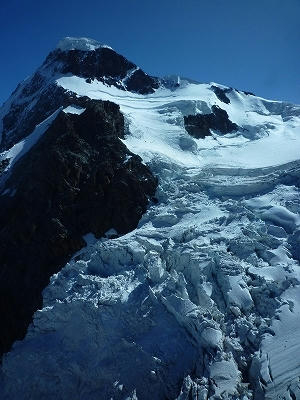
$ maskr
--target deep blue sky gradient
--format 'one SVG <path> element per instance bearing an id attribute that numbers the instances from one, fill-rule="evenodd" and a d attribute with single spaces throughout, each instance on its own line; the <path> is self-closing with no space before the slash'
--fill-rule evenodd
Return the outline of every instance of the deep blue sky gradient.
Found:
<path id="1" fill-rule="evenodd" d="M 256 94 L 267 98 L 290 101 L 300 104 L 300 0 L 114 0 L 107 1 L 97 0 L 59 0 L 45 1 L 3 0 L 0 10 L 1 19 L 0 28 L 0 52 L 1 56 L 0 71 L 1 82 L 0 91 L 0 104 L 6 99 L 19 82 L 32 73 L 61 38 L 67 36 L 80 36 L 91 37 L 109 45 L 145 70 L 149 74 L 160 76 L 168 74 L 178 74 L 204 82 L 213 81 L 240 89 L 252 91 Z"/>

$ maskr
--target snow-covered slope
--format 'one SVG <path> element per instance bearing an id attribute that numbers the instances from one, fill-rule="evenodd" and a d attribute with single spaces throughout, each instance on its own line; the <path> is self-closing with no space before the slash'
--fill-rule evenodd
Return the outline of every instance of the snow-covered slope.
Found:
<path id="1" fill-rule="evenodd" d="M 119 104 L 130 125 L 130 134 L 126 141 L 126 145 L 135 152 L 141 155 L 145 161 L 152 159 L 153 153 L 170 158 L 174 162 L 197 168 L 210 165 L 229 166 L 245 168 L 258 168 L 287 163 L 299 159 L 300 151 L 299 123 L 300 117 L 300 106 L 293 106 L 280 102 L 274 102 L 248 95 L 232 90 L 229 95 L 230 103 L 226 104 L 218 99 L 209 84 L 190 84 L 184 81 L 175 91 L 161 87 L 154 94 L 142 95 L 122 91 L 114 87 L 108 87 L 102 83 L 95 81 L 89 84 L 82 78 L 72 76 L 59 78 L 56 83 L 64 88 L 80 95 L 96 99 L 110 100 Z M 224 136 L 214 135 L 203 140 L 196 140 L 189 137 L 184 129 L 183 117 L 187 115 L 208 114 L 214 104 L 227 111 L 230 119 L 239 126 L 239 130 L 233 134 Z"/>
<path id="2" fill-rule="evenodd" d="M 183 79 L 173 84 L 161 83 L 154 93 L 142 94 L 131 92 L 95 79 L 88 82 L 82 76 L 55 76 L 55 86 L 80 96 L 117 103 L 125 117 L 127 130 L 124 142 L 130 151 L 140 156 L 158 178 L 157 203 L 150 207 L 134 231 L 114 239 L 103 238 L 98 240 L 91 234 L 84 237 L 88 245 L 76 254 L 59 273 L 53 276 L 43 295 L 43 308 L 36 312 L 25 339 L 14 344 L 12 351 L 3 357 L 0 397 L 7 399 L 73 399 L 88 400 L 111 399 L 117 400 L 176 399 L 277 399 L 300 400 L 300 208 L 300 106 L 264 99 L 215 84 L 196 84 Z M 211 135 L 199 140 L 186 132 L 184 116 L 210 113 L 214 105 L 226 111 L 230 120 L 239 128 L 225 135 L 211 129 Z M 77 113 L 83 111 L 75 104 L 64 111 Z M 223 90 L 227 100 L 221 100 L 213 87 Z"/>

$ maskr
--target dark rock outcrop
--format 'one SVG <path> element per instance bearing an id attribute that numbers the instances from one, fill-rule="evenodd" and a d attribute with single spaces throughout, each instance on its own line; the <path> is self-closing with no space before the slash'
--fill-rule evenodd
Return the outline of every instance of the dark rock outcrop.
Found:
<path id="1" fill-rule="evenodd" d="M 42 67 L 64 74 L 70 74 L 91 80 L 96 79 L 110 85 L 113 85 L 121 89 L 132 91 L 143 94 L 153 93 L 155 89 L 159 87 L 159 79 L 148 75 L 134 64 L 121 55 L 109 48 L 101 47 L 92 51 L 74 50 L 64 51 L 57 49 L 50 53 L 46 59 Z"/>
<path id="2" fill-rule="evenodd" d="M 9 164 L 9 160 L 11 160 L 7 158 L 0 161 L 0 175 L 2 174 L 5 169 Z"/>
<path id="3" fill-rule="evenodd" d="M 233 88 L 225 88 L 223 89 L 219 87 L 212 85 L 211 88 L 214 92 L 220 101 L 225 102 L 223 103 L 229 104 L 230 102 L 230 100 L 226 94 L 231 92 L 235 91 L 238 93 L 242 93 L 249 96 L 250 95 L 255 96 L 255 94 L 251 92 L 247 91 L 244 91 Z"/>
<path id="4" fill-rule="evenodd" d="M 207 136 L 211 135 L 211 130 L 214 130 L 222 134 L 226 134 L 237 130 L 238 126 L 230 120 L 226 111 L 215 105 L 212 108 L 212 113 L 208 114 L 204 114 L 190 115 L 184 117 L 185 128 L 190 135 L 196 138 L 204 138 Z"/>
<path id="5" fill-rule="evenodd" d="M 215 86 L 211 86 L 211 88 L 214 92 L 220 101 L 224 102 L 224 103 L 228 104 L 230 103 L 230 99 L 226 96 L 226 92 L 227 93 L 231 91 L 231 89 L 223 89 L 219 87 Z"/>
<path id="6" fill-rule="evenodd" d="M 99 48 L 93 51 L 72 50 L 64 51 L 57 49 L 51 52 L 36 73 L 30 78 L 17 87 L 13 94 L 6 114 L 3 118 L 3 127 L 0 151 L 6 150 L 32 132 L 36 125 L 40 123 L 54 112 L 61 106 L 65 107 L 72 104 L 78 105 L 78 97 L 74 94 L 57 85 L 55 81 L 58 76 L 71 74 L 85 78 L 88 83 L 95 79 L 109 85 L 115 86 L 122 90 L 126 90 L 143 94 L 153 93 L 160 84 L 159 79 L 148 75 L 133 63 L 109 48 Z"/>
<path id="7" fill-rule="evenodd" d="M 82 98 L 77 96 L 73 93 L 68 92 L 64 89 L 54 83 L 44 86 L 37 86 L 26 85 L 20 94 L 17 101 L 12 103 L 8 112 L 3 119 L 3 130 L 0 151 L 6 150 L 25 137 L 32 133 L 36 125 L 40 123 L 61 107 L 66 107 L 71 104 L 80 105 L 82 104 Z M 30 92 L 31 94 L 25 96 L 24 92 Z M 32 105 L 32 96 L 36 99 Z M 35 80 L 35 76 L 31 79 Z"/>
<path id="8" fill-rule="evenodd" d="M 141 69 L 136 69 L 132 75 L 124 82 L 126 89 L 130 91 L 135 92 L 142 94 L 146 94 L 153 93 L 154 89 L 158 88 L 159 84 L 157 79 L 149 76 L 150 75 L 145 74 Z"/>
<path id="9" fill-rule="evenodd" d="M 97 238 L 113 227 L 119 234 L 125 234 L 136 227 L 157 187 L 157 180 L 143 163 L 140 157 L 131 153 L 120 139 L 124 134 L 124 121 L 118 106 L 110 102 L 83 100 L 87 109 L 80 115 L 60 113 L 35 146 L 16 163 L 3 191 L 8 188 L 14 189 L 14 195 L 10 197 L 6 195 L 0 196 L 0 269 L 0 312 L 1 316 L 0 353 L 7 352 L 15 340 L 23 338 L 34 313 L 42 304 L 42 292 L 52 274 L 57 273 L 74 253 L 85 245 L 82 236 L 92 231 Z"/>

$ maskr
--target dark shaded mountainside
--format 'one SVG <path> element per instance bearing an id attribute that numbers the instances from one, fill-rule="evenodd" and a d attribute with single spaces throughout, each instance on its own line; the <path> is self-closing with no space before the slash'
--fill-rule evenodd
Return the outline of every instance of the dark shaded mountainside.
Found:
<path id="1" fill-rule="evenodd" d="M 11 171 L 3 173 L 0 201 L 0 307 L 2 327 L 0 334 L 0 354 L 8 351 L 15 340 L 23 338 L 34 312 L 42 306 L 42 291 L 49 282 L 49 278 L 61 268 L 75 252 L 84 246 L 85 242 L 82 236 L 90 232 L 101 238 L 110 228 L 123 235 L 135 228 L 156 190 L 157 180 L 143 163 L 140 157 L 131 153 L 120 139 L 124 137 L 124 118 L 116 104 L 106 101 L 91 100 L 86 97 L 78 97 L 73 93 L 64 90 L 45 78 L 45 68 L 48 74 L 73 73 L 86 77 L 99 79 L 110 74 L 110 83 L 118 85 L 119 79 L 136 66 L 111 50 L 105 48 L 90 52 L 76 50 L 67 52 L 56 50 L 49 55 L 40 70 L 26 83 L 16 89 L 9 109 L 3 121 L 2 149 L 9 148 L 33 131 L 34 127 L 58 109 L 73 104 L 86 108 L 81 115 L 60 112 L 40 139 L 24 156 L 17 161 Z M 139 71 L 127 81 L 125 89 L 134 89 L 142 93 L 153 90 L 151 84 L 155 85 L 156 80 Z M 4 171 L 10 160 L 4 159 L 1 164 Z"/>

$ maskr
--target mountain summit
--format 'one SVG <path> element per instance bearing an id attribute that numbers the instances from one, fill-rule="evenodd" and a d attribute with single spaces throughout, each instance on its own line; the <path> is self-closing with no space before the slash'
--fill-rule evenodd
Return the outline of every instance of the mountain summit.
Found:
<path id="1" fill-rule="evenodd" d="M 107 48 L 112 50 L 112 48 L 93 39 L 83 37 L 81 38 L 69 37 L 65 37 L 65 38 L 59 41 L 56 48 L 62 51 L 78 50 L 85 51 L 93 51 L 100 48 Z"/>
<path id="2" fill-rule="evenodd" d="M 235 400 L 300 399 L 300 324 L 300 200 L 300 106 L 257 97 L 253 94 L 214 83 L 199 83 L 180 77 L 159 78 L 150 76 L 109 47 L 87 38 L 64 38 L 32 76 L 20 84 L 0 110 L 1 144 L 0 165 L 0 303 L 2 327 L 0 334 L 2 361 L 0 380 L 0 397 L 10 400 L 22 399 L 99 400 L 228 399 Z"/>
<path id="3" fill-rule="evenodd" d="M 0 146 L 3 150 L 8 148 L 19 140 L 31 133 L 36 125 L 52 114 L 59 107 L 77 102 L 74 98 L 70 99 L 70 95 L 57 84 L 57 78 L 64 76 L 73 75 L 84 78 L 89 83 L 95 80 L 109 86 L 114 86 L 120 89 L 143 94 L 152 93 L 159 85 L 159 80 L 149 76 L 133 63 L 117 53 L 110 46 L 102 45 L 92 39 L 67 37 L 59 42 L 57 47 L 51 52 L 38 70 L 18 86 L 8 101 L 3 105 L 0 117 L 2 121 L 2 130 L 0 127 L 0 135 L 1 139 Z"/>

